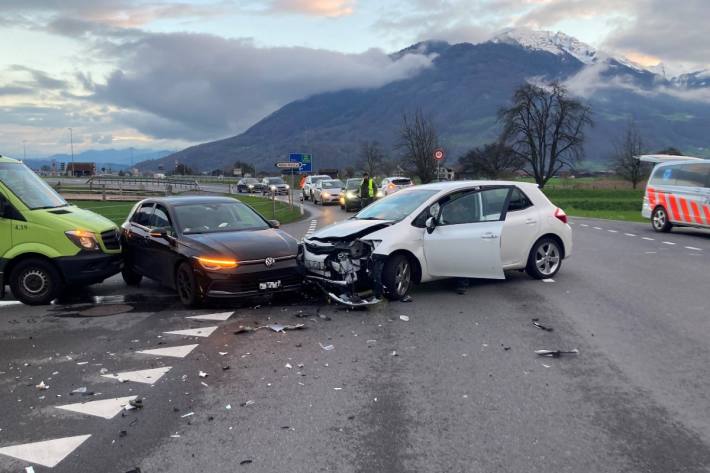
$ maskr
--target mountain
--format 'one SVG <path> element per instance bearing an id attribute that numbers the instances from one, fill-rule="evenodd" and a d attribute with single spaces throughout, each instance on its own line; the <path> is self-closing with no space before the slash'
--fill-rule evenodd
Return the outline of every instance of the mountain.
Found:
<path id="1" fill-rule="evenodd" d="M 504 31 L 489 41 L 478 44 L 452 44 L 436 41 L 418 43 L 391 55 L 394 60 L 408 54 L 434 54 L 433 64 L 412 77 L 372 89 L 356 89 L 320 94 L 290 103 L 265 118 L 240 135 L 191 147 L 159 160 L 141 163 L 140 168 L 153 169 L 162 164 L 166 169 L 179 161 L 202 171 L 225 167 L 237 160 L 253 163 L 261 170 L 274 170 L 274 162 L 286 159 L 290 152 L 311 152 L 314 157 L 314 168 L 343 168 L 357 163 L 361 141 L 378 140 L 390 155 L 397 156 L 396 146 L 402 114 L 420 108 L 434 121 L 451 163 L 470 148 L 494 140 L 498 134 L 497 111 L 508 103 L 515 88 L 527 81 L 563 81 L 572 93 L 578 95 L 593 108 L 595 127 L 588 131 L 586 150 L 587 160 L 599 162 L 607 159 L 611 151 L 610 143 L 629 119 L 633 118 L 642 131 L 650 150 L 670 146 L 694 153 L 709 153 L 706 130 L 710 127 L 710 97 L 688 94 L 688 83 L 700 87 L 701 81 L 688 79 L 685 83 L 667 79 L 624 58 L 608 55 L 565 34 L 516 29 Z"/>
<path id="2" fill-rule="evenodd" d="M 87 150 L 74 154 L 74 162 L 93 162 L 97 164 L 97 168 L 110 168 L 114 170 L 128 169 L 131 164 L 136 164 L 142 161 L 160 159 L 173 153 L 173 151 L 167 150 L 141 149 L 137 148 L 132 149 L 121 149 Z M 26 160 L 27 164 L 36 169 L 40 168 L 45 165 L 50 166 L 53 161 L 56 163 L 70 163 L 72 158 L 70 154 L 56 154 L 42 158 L 30 158 Z"/>

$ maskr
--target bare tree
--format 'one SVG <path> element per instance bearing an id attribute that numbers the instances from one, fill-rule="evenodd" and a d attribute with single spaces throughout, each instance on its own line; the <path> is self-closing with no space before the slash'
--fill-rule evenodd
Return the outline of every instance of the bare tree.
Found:
<path id="1" fill-rule="evenodd" d="M 614 141 L 614 151 L 612 157 L 612 162 L 615 172 L 625 180 L 630 181 L 634 190 L 640 182 L 646 178 L 650 170 L 648 165 L 635 157 L 644 154 L 642 136 L 635 123 L 632 119 L 627 125 L 621 136 Z"/>
<path id="2" fill-rule="evenodd" d="M 487 144 L 482 147 L 478 147 L 471 150 L 459 158 L 459 162 L 465 172 L 471 173 L 477 176 L 492 179 L 497 179 L 520 169 L 524 166 L 525 161 L 507 145 L 501 141 Z"/>
<path id="3" fill-rule="evenodd" d="M 438 147 L 438 136 L 435 128 L 431 120 L 424 116 L 422 110 L 417 110 L 412 117 L 406 113 L 402 116 L 402 124 L 400 130 L 400 141 L 396 148 L 403 150 L 403 163 L 405 167 L 410 169 L 416 173 L 423 183 L 432 182 L 435 177 L 437 165 L 433 157 L 434 150 Z"/>
<path id="4" fill-rule="evenodd" d="M 499 120 L 504 124 L 503 139 L 527 165 L 525 171 L 534 177 L 541 189 L 562 167 L 573 167 L 583 156 L 584 133 L 586 126 L 592 126 L 591 109 L 577 100 L 570 97 L 562 85 L 556 82 L 547 87 L 542 87 L 531 84 L 526 84 L 518 88 L 514 93 L 512 106 L 499 111 Z"/>
<path id="5" fill-rule="evenodd" d="M 366 141 L 361 144 L 360 160 L 358 165 L 363 171 L 368 173 L 371 176 L 375 176 L 381 170 L 385 157 L 378 142 L 376 141 Z"/>

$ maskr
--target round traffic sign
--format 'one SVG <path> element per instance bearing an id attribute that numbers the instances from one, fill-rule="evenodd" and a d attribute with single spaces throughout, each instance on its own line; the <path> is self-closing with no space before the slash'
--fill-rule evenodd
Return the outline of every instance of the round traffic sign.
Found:
<path id="1" fill-rule="evenodd" d="M 443 149 L 442 148 L 438 148 L 434 151 L 434 155 L 433 155 L 435 160 L 440 161 L 444 159 L 445 157 L 445 153 Z"/>

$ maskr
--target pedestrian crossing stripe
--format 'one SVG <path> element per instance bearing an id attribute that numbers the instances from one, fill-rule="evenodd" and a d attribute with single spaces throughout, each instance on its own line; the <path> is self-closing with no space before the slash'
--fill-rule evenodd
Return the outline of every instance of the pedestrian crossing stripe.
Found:
<path id="1" fill-rule="evenodd" d="M 152 369 L 142 370 L 101 375 L 103 377 L 112 379 L 129 381 L 153 385 L 156 382 L 172 368 L 170 367 L 161 367 Z"/>
<path id="2" fill-rule="evenodd" d="M 106 419 L 111 419 L 123 410 L 123 407 L 133 400 L 137 398 L 137 396 L 127 396 L 129 397 L 124 397 L 100 400 L 81 403 L 77 403 L 59 406 L 55 406 L 56 408 L 74 412 L 84 414 L 100 417 Z"/>
<path id="3" fill-rule="evenodd" d="M 92 435 L 80 435 L 78 436 L 68 437 L 43 441 L 11 446 L 0 448 L 0 454 L 21 460 L 51 468 L 57 465 L 90 437 Z"/>
<path id="4" fill-rule="evenodd" d="M 183 358 L 189 354 L 193 350 L 199 345 L 194 344 L 192 345 L 186 345 L 170 347 L 137 351 L 136 353 L 148 355 L 161 356 L 173 357 L 178 358 Z"/>
<path id="5" fill-rule="evenodd" d="M 210 327 L 205 327 L 193 329 L 180 330 L 174 331 L 163 332 L 164 334 L 177 335 L 197 337 L 208 337 L 219 327 L 215 326 Z"/>

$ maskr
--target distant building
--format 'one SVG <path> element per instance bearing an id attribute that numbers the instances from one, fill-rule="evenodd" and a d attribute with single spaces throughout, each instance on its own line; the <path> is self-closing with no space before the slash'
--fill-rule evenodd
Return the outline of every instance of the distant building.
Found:
<path id="1" fill-rule="evenodd" d="M 80 162 L 76 162 L 74 163 L 67 163 L 64 172 L 65 175 L 75 177 L 92 176 L 96 175 L 96 163 Z"/>

